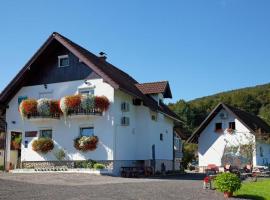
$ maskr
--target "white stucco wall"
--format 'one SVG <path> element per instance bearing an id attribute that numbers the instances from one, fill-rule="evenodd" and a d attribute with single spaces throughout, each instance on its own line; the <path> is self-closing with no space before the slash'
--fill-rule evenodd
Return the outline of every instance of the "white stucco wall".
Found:
<path id="1" fill-rule="evenodd" d="M 132 102 L 133 97 L 118 90 L 114 90 L 109 84 L 104 83 L 102 79 L 88 80 L 95 89 L 95 95 L 105 95 L 111 102 L 109 110 L 102 116 L 89 116 L 81 118 L 68 118 L 65 120 L 62 116 L 60 120 L 43 120 L 37 121 L 22 119 L 18 110 L 18 97 L 23 96 L 38 99 L 40 98 L 40 93 L 48 92 L 52 92 L 52 99 L 59 99 L 64 96 L 69 95 L 76 94 L 79 88 L 87 87 L 83 80 L 49 84 L 46 90 L 43 85 L 23 87 L 19 91 L 12 99 L 9 103 L 9 107 L 6 112 L 6 117 L 8 125 L 8 143 L 10 140 L 10 132 L 15 131 L 22 132 L 23 137 L 22 142 L 22 150 L 21 161 L 49 161 L 56 160 L 54 153 L 56 150 L 62 148 L 66 151 L 67 159 L 72 160 L 94 159 L 95 160 L 148 160 L 152 159 L 152 145 L 155 144 L 156 160 L 173 160 L 173 120 L 166 117 L 162 114 L 158 114 L 151 111 L 148 107 L 142 106 L 134 106 Z M 55 143 L 55 147 L 52 152 L 45 154 L 40 154 L 32 150 L 32 141 L 37 138 L 24 137 L 25 131 L 37 131 L 48 128 L 53 130 L 53 139 Z M 73 146 L 73 141 L 79 134 L 79 127 L 93 126 L 95 135 L 99 136 L 99 143 L 98 147 L 95 151 L 84 153 L 76 150 Z M 121 116 L 125 116 L 130 118 L 130 126 L 121 126 Z M 130 109 L 128 112 L 121 112 L 121 103 L 125 101 L 129 103 Z M 157 115 L 157 121 L 151 119 L 152 113 Z M 25 148 L 24 144 L 27 139 L 29 148 Z M 160 141 L 160 133 L 163 133 L 163 141 Z M 7 157 L 9 158 L 9 151 Z"/>
<path id="2" fill-rule="evenodd" d="M 256 165 L 260 166 L 269 165 L 270 163 L 270 144 L 268 144 L 261 142 L 257 142 L 256 145 L 256 157 L 255 162 L 256 160 Z M 262 155 L 260 151 L 263 150 L 262 151 Z M 261 150 L 260 149 L 261 147 Z"/>
<path id="3" fill-rule="evenodd" d="M 84 79 L 79 81 L 74 81 L 50 84 L 48 84 L 45 90 L 44 85 L 30 86 L 21 88 L 19 92 L 15 95 L 9 103 L 9 107 L 6 113 L 6 117 L 8 125 L 9 141 L 10 139 L 10 131 L 19 131 L 23 133 L 22 146 L 22 152 L 21 161 L 33 161 L 56 160 L 53 152 L 46 154 L 40 154 L 32 150 L 32 141 L 37 138 L 24 138 L 24 131 L 39 131 L 40 129 L 49 128 L 53 130 L 53 138 L 56 148 L 53 149 L 64 148 L 68 159 L 75 160 L 89 159 L 104 160 L 113 160 L 113 120 L 112 112 L 113 106 L 111 106 L 104 116 L 89 116 L 85 118 L 78 118 L 76 119 L 68 118 L 64 121 L 63 116 L 60 120 L 40 121 L 21 120 L 22 119 L 18 110 L 18 96 L 26 96 L 29 98 L 33 98 L 38 99 L 41 92 L 52 92 L 52 99 L 59 99 L 64 96 L 69 95 L 76 94 L 78 90 L 78 87 L 89 87 L 84 83 Z M 79 136 L 79 128 L 83 126 L 94 126 L 94 134 L 98 136 L 100 141 L 98 148 L 94 152 L 83 153 L 75 150 L 73 146 L 73 139 Z M 95 96 L 104 95 L 111 101 L 111 105 L 113 105 L 114 97 L 114 89 L 108 84 L 103 82 L 102 79 L 89 80 L 91 83 L 91 87 L 95 86 Z M 29 141 L 28 148 L 25 148 L 24 143 L 25 139 Z"/>
<path id="4" fill-rule="evenodd" d="M 172 120 L 162 114 L 151 111 L 149 108 L 142 105 L 140 106 L 134 106 L 132 103 L 132 97 L 120 91 L 116 91 L 115 94 L 115 114 L 116 135 L 116 160 L 147 160 L 152 159 L 152 145 L 155 145 L 155 151 L 156 159 L 167 160 L 173 160 L 173 127 L 174 125 Z M 121 126 L 120 124 L 122 116 L 130 117 L 130 126 Z M 121 112 L 121 102 L 128 102 L 130 106 L 130 112 Z M 152 114 L 157 115 L 157 121 L 151 119 Z M 164 134 L 163 135 L 163 141 L 160 141 L 160 133 Z"/>
<path id="5" fill-rule="evenodd" d="M 250 131 L 237 119 L 234 116 L 222 109 L 215 117 L 202 132 L 199 138 L 198 143 L 199 166 L 206 166 L 210 164 L 214 164 L 221 167 L 221 158 L 222 158 L 225 146 L 238 146 L 240 141 L 243 144 L 249 143 L 251 138 L 255 143 L 255 138 L 253 134 L 249 133 Z M 235 122 L 236 130 L 234 134 L 227 133 L 226 129 L 229 127 L 229 122 Z M 222 127 L 225 132 L 219 133 L 215 133 L 215 124 L 222 122 Z M 228 113 L 228 119 L 221 119 L 219 115 L 220 112 Z M 254 156 L 253 160 L 255 161 L 256 157 Z"/>

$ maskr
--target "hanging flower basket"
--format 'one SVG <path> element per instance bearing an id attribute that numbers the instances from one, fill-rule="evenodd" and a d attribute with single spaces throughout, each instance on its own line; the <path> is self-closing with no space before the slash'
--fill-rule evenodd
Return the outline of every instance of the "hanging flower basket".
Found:
<path id="1" fill-rule="evenodd" d="M 74 112 L 75 112 L 79 109 L 81 102 L 81 96 L 79 95 L 71 95 L 73 96 L 69 96 L 63 97 L 60 101 L 60 108 L 64 115 L 66 116 L 71 113 Z"/>
<path id="2" fill-rule="evenodd" d="M 94 110 L 95 106 L 95 101 L 94 96 L 90 95 L 83 95 L 81 98 L 81 108 L 87 112 L 90 112 Z"/>
<path id="3" fill-rule="evenodd" d="M 63 113 L 62 112 L 60 108 L 60 101 L 56 100 L 51 100 L 50 103 L 50 112 L 52 115 L 59 116 Z"/>
<path id="4" fill-rule="evenodd" d="M 37 152 L 43 153 L 47 153 L 53 149 L 54 148 L 54 144 L 52 139 L 48 138 L 39 138 L 35 140 L 34 140 L 32 144 L 32 149 Z"/>
<path id="5" fill-rule="evenodd" d="M 76 138 L 74 140 L 74 146 L 77 150 L 82 151 L 92 151 L 96 149 L 97 147 L 98 141 L 99 141 L 97 136 L 84 136 Z"/>
<path id="6" fill-rule="evenodd" d="M 37 100 L 37 111 L 39 115 L 44 116 L 50 116 L 51 112 L 50 111 L 50 100 L 45 98 L 44 98 Z"/>
<path id="7" fill-rule="evenodd" d="M 107 97 L 103 96 L 96 96 L 95 99 L 95 108 L 101 112 L 106 111 L 108 110 L 110 103 Z"/>
<path id="8" fill-rule="evenodd" d="M 38 104 L 36 100 L 34 99 L 27 99 L 22 101 L 19 107 L 19 110 L 23 118 L 24 117 L 28 118 L 32 115 L 35 115 L 37 112 L 37 104 Z"/>

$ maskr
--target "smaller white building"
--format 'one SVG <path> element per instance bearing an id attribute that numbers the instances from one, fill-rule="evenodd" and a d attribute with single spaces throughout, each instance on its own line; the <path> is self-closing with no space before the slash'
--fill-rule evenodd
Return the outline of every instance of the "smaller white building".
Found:
<path id="1" fill-rule="evenodd" d="M 220 103 L 208 116 L 187 141 L 190 142 L 198 143 L 198 148 L 199 166 L 201 170 L 205 169 L 208 165 L 215 165 L 219 167 L 229 164 L 236 166 L 243 166 L 247 164 L 253 164 L 253 166 L 269 165 L 270 159 L 270 145 L 263 138 L 269 138 L 270 134 L 270 128 L 268 124 L 258 117 L 246 112 L 222 103 Z"/>

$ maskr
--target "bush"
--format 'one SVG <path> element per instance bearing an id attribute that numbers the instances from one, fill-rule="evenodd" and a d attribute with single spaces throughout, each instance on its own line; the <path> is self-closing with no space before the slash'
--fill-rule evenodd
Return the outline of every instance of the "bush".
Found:
<path id="1" fill-rule="evenodd" d="M 93 160 L 86 160 L 82 161 L 75 161 L 74 164 L 74 168 L 90 168 L 90 169 L 94 168 L 94 166 L 97 162 Z"/>
<path id="2" fill-rule="evenodd" d="M 32 149 L 37 152 L 43 153 L 47 153 L 53 149 L 54 148 L 54 144 L 52 139 L 48 138 L 41 138 L 34 140 L 32 144 Z"/>
<path id="3" fill-rule="evenodd" d="M 0 171 L 4 171 L 4 166 L 2 165 L 0 165 Z"/>
<path id="4" fill-rule="evenodd" d="M 96 136 L 92 136 L 86 137 L 88 136 L 83 136 L 81 137 L 75 138 L 74 141 L 74 146 L 77 150 L 84 151 L 92 151 L 96 149 L 97 147 L 98 141 L 98 137 Z"/>
<path id="5" fill-rule="evenodd" d="M 96 163 L 95 165 L 94 163 L 94 167 L 93 165 L 94 169 L 100 169 L 98 170 L 105 169 L 105 165 L 104 165 L 100 163 Z"/>
<path id="6" fill-rule="evenodd" d="M 54 153 L 54 154 L 58 161 L 63 161 L 65 159 L 66 155 L 65 151 L 63 150 L 65 149 L 60 149 L 55 152 Z"/>
<path id="7" fill-rule="evenodd" d="M 220 174 L 215 178 L 214 183 L 217 190 L 221 192 L 230 192 L 232 193 L 240 189 L 241 185 L 241 181 L 235 174 L 229 173 L 223 173 L 221 174 Z"/>

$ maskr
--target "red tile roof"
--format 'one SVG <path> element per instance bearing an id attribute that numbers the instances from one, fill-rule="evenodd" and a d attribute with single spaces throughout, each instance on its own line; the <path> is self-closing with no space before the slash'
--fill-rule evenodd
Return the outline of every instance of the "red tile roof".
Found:
<path id="1" fill-rule="evenodd" d="M 167 98 L 167 97 L 170 98 L 172 97 L 168 81 L 161 81 L 159 82 L 152 82 L 146 83 L 136 84 L 136 87 L 144 94 L 160 94 L 158 93 L 164 94 L 164 97 Z"/>

